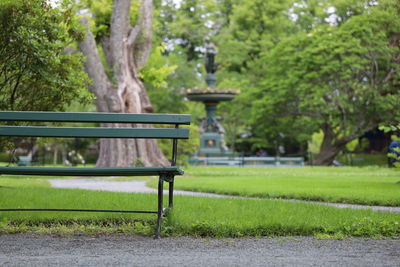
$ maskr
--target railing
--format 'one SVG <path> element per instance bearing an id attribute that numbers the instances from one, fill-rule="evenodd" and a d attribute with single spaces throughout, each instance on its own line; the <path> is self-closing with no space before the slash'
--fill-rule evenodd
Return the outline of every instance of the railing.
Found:
<path id="1" fill-rule="evenodd" d="M 234 166 L 257 167 L 268 167 L 291 166 L 304 166 L 304 157 L 193 157 L 189 159 L 189 164 L 197 166 Z"/>

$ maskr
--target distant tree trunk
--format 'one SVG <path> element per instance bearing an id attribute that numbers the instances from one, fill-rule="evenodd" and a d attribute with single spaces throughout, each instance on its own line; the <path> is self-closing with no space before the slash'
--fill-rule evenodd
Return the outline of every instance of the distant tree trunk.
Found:
<path id="1" fill-rule="evenodd" d="M 327 123 L 321 127 L 324 135 L 322 143 L 320 149 L 320 153 L 316 157 L 314 162 L 313 160 L 313 164 L 318 165 L 328 166 L 333 165 L 333 162 L 339 153 L 344 149 L 347 144 L 362 135 L 364 131 L 360 132 L 356 132 L 350 135 L 340 137 L 342 136 L 339 132 L 335 132 Z M 365 133 L 372 129 L 378 126 L 372 122 L 368 127 L 365 128 Z"/>
<path id="2" fill-rule="evenodd" d="M 138 25 L 130 27 L 130 0 L 115 0 L 113 10 L 110 35 L 102 38 L 101 43 L 107 63 L 113 71 L 114 78 L 112 83 L 108 78 L 100 59 L 95 40 L 87 22 L 86 18 L 80 18 L 79 22 L 86 26 L 87 32 L 84 40 L 79 43 L 79 48 L 86 57 L 86 69 L 93 82 L 90 86 L 90 90 L 95 94 L 97 110 L 101 112 L 126 113 L 149 113 L 153 110 L 145 88 L 138 75 L 139 70 L 145 65 L 150 54 L 152 42 L 152 27 L 153 5 L 152 0 L 143 0 L 140 9 L 140 15 Z M 100 144 L 100 151 L 96 166 L 101 167 L 111 167 L 133 166 L 140 162 L 145 166 L 166 166 L 168 162 L 155 141 L 150 139 L 101 139 Z M 102 124 L 103 127 L 134 127 L 137 125 Z"/>
<path id="3" fill-rule="evenodd" d="M 335 141 L 336 137 L 334 131 L 327 124 L 323 126 L 322 125 L 323 135 L 324 133 L 322 143 L 320 147 L 320 152 L 316 157 L 314 162 L 312 162 L 316 165 L 321 165 L 328 166 L 332 165 L 335 158 L 342 148 L 338 146 L 337 146 Z"/>
<path id="4" fill-rule="evenodd" d="M 343 147 L 339 147 L 333 144 L 328 144 L 326 145 L 321 147 L 320 153 L 318 154 L 313 162 L 315 165 L 329 166 L 333 165 L 333 162 Z"/>

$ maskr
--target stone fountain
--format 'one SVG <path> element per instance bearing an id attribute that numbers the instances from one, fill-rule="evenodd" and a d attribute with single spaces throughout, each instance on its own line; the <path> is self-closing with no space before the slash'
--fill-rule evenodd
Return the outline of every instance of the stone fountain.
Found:
<path id="1" fill-rule="evenodd" d="M 217 68 L 215 62 L 215 56 L 217 52 L 215 45 L 208 40 L 206 40 L 205 68 L 207 73 L 205 78 L 207 86 L 207 89 L 190 89 L 186 90 L 186 97 L 191 101 L 196 101 L 204 103 L 206 112 L 206 118 L 198 118 L 201 122 L 200 129 L 200 147 L 199 156 L 223 156 L 231 153 L 228 149 L 224 140 L 224 135 L 225 131 L 220 122 L 222 119 L 216 116 L 217 106 L 221 101 L 231 101 L 240 90 L 218 89 L 215 88 L 217 79 L 215 73 Z"/>

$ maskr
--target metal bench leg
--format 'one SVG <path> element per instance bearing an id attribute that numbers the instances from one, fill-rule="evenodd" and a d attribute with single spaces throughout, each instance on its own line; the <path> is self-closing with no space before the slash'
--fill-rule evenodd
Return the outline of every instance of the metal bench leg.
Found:
<path id="1" fill-rule="evenodd" d="M 168 205 L 169 209 L 171 209 L 173 208 L 173 195 L 174 181 L 170 181 L 172 182 L 169 182 L 169 207 Z"/>
<path id="2" fill-rule="evenodd" d="M 158 214 L 157 225 L 157 229 L 155 237 L 155 239 L 160 239 L 161 226 L 163 214 L 163 183 L 164 181 L 162 176 L 159 177 L 158 190 Z"/>

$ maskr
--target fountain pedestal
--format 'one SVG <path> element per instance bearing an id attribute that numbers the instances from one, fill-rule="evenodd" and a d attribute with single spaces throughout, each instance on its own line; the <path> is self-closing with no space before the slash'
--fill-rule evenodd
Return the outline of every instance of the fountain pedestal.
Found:
<path id="1" fill-rule="evenodd" d="M 217 90 L 210 88 L 203 90 L 197 90 L 193 91 L 189 89 L 186 93 L 187 98 L 192 101 L 196 101 L 204 103 L 207 116 L 206 118 L 199 118 L 201 122 L 200 129 L 201 136 L 200 139 L 200 145 L 199 156 L 221 156 L 231 153 L 227 147 L 224 138 L 225 131 L 220 122 L 220 118 L 216 117 L 217 105 L 222 101 L 231 101 L 238 92 L 239 91 L 231 90 Z"/>

